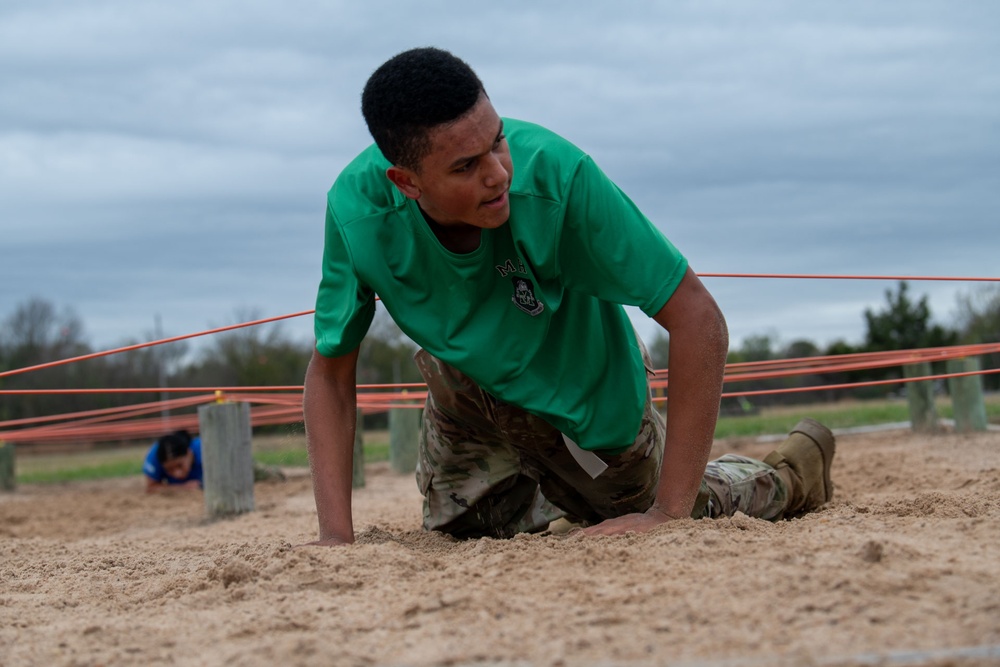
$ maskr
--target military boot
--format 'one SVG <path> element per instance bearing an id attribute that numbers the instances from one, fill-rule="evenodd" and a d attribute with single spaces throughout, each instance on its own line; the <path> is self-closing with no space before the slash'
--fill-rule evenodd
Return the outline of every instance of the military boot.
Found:
<path id="1" fill-rule="evenodd" d="M 784 516 L 801 514 L 818 508 L 832 498 L 833 488 L 830 476 L 830 470 L 835 451 L 835 439 L 829 428 L 809 418 L 802 420 L 794 427 L 785 441 L 765 458 L 764 462 L 774 467 L 785 482 L 789 490 L 788 505 L 784 511 Z"/>

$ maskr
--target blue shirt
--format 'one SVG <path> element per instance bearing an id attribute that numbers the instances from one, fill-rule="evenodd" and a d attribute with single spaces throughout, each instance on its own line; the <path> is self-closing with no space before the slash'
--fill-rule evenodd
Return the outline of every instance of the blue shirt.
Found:
<path id="1" fill-rule="evenodd" d="M 169 484 L 181 484 L 195 479 L 203 487 L 203 470 L 202 463 L 201 442 L 199 436 L 191 439 L 190 448 L 194 455 L 194 459 L 190 470 L 186 478 L 180 479 L 169 477 L 158 459 L 159 442 L 154 443 L 146 456 L 143 467 L 144 475 L 157 482 L 165 481 Z"/>

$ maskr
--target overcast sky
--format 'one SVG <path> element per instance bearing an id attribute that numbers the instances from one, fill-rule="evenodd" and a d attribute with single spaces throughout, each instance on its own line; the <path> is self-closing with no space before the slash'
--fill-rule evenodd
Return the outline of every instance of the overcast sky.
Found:
<path id="1" fill-rule="evenodd" d="M 696 272 L 1000 276 L 1000 3 L 993 0 L 806 2 L 799 0 L 652 2 L 506 2 L 502 3 L 177 0 L 171 2 L 4 0 L 0 13 L 0 319 L 33 296 L 76 310 L 95 348 L 149 337 L 159 315 L 165 335 L 180 335 L 237 322 L 243 315 L 272 316 L 312 309 L 319 277 L 326 192 L 341 169 L 370 141 L 359 112 L 360 91 L 369 74 L 387 58 L 410 47 L 432 45 L 451 50 L 476 68 L 500 114 L 545 124 L 588 152 L 690 259 Z M 858 343 L 864 339 L 863 309 L 881 307 L 894 282 L 705 279 L 728 318 L 734 348 L 748 335 Z M 950 325 L 957 293 L 977 289 L 973 283 L 913 283 L 914 296 L 928 295 L 936 321 Z M 311 339 L 311 316 L 283 325 L 295 338 Z M 647 341 L 654 331 L 642 314 L 632 313 Z"/>

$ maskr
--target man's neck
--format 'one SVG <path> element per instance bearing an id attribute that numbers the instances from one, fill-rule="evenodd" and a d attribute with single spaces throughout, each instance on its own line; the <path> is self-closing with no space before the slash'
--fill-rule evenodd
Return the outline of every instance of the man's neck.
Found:
<path id="1" fill-rule="evenodd" d="M 474 226 L 462 223 L 449 225 L 443 225 L 435 221 L 421 209 L 422 216 L 441 244 L 448 250 L 457 254 L 465 254 L 475 251 L 480 245 L 482 229 Z"/>

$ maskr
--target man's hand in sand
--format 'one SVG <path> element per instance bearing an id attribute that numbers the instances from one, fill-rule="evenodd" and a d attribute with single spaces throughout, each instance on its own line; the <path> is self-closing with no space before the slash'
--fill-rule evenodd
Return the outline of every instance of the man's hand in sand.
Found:
<path id="1" fill-rule="evenodd" d="M 644 513 L 632 513 L 606 520 L 596 525 L 583 529 L 582 534 L 588 536 L 603 535 L 607 536 L 624 534 L 629 532 L 636 533 L 644 533 L 662 524 L 676 519 L 653 506 Z"/>

